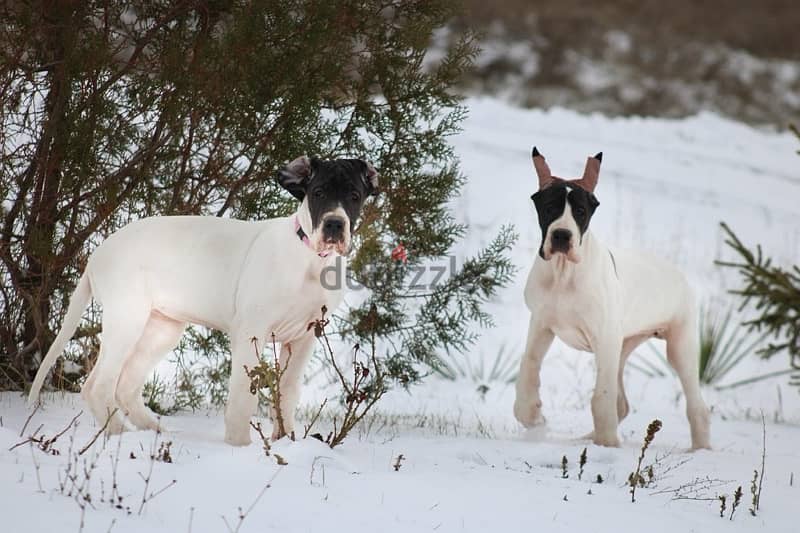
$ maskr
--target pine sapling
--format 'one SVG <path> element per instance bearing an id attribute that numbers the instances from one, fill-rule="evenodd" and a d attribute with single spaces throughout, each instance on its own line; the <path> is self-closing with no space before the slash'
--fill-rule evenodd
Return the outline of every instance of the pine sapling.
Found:
<path id="1" fill-rule="evenodd" d="M 587 448 L 584 448 L 579 458 L 579 467 L 578 480 L 581 480 L 582 476 L 584 472 L 584 468 L 587 462 Z"/>
<path id="2" fill-rule="evenodd" d="M 718 498 L 720 502 L 720 508 L 719 515 L 722 519 L 723 517 L 727 507 L 726 508 L 726 503 L 727 499 L 725 495 L 719 495 Z"/>
<path id="3" fill-rule="evenodd" d="M 568 470 L 568 460 L 565 454 L 562 458 L 561 464 L 562 474 L 562 479 L 566 479 L 569 477 Z"/>

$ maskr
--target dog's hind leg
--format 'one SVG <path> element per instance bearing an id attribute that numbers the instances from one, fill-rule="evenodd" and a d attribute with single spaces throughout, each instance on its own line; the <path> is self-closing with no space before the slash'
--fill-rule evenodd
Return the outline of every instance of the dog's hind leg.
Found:
<path id="1" fill-rule="evenodd" d="M 186 324 L 172 319 L 158 312 L 152 312 L 143 332 L 134 349 L 127 357 L 118 380 L 115 394 L 116 400 L 121 410 L 138 429 L 158 430 L 159 424 L 145 405 L 142 396 L 143 385 L 148 376 L 166 354 L 177 346 L 183 334 Z"/>
<path id="2" fill-rule="evenodd" d="M 82 389 L 81 393 L 98 423 L 102 425 L 108 421 L 107 433 L 116 434 L 125 430 L 124 417 L 119 411 L 115 400 L 116 387 L 122 369 L 128 356 L 133 350 L 143 331 L 150 313 L 149 305 L 140 298 L 124 298 L 112 305 L 106 305 L 103 311 L 101 348 L 97 361 Z"/>
<path id="3" fill-rule="evenodd" d="M 699 382 L 699 344 L 695 314 L 692 312 L 679 323 L 670 328 L 666 335 L 668 361 L 678 375 L 686 398 L 686 413 L 690 424 L 692 444 L 693 449 L 710 448 L 709 412 L 701 394 Z"/>

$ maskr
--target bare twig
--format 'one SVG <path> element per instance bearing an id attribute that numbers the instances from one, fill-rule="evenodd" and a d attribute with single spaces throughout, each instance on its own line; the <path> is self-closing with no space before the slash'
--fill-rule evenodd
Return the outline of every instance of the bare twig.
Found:
<path id="1" fill-rule="evenodd" d="M 44 425 L 39 426 L 36 431 L 24 440 L 9 448 L 10 451 L 29 442 L 31 443 L 35 443 L 40 450 L 51 455 L 60 455 L 60 451 L 54 448 L 53 447 L 57 440 L 72 427 L 80 416 L 82 415 L 83 411 L 81 411 L 73 417 L 66 427 L 52 437 L 48 439 L 44 435 L 36 436 L 43 426 Z"/>
<path id="2" fill-rule="evenodd" d="M 250 421 L 250 426 L 257 431 L 262 441 L 262 447 L 266 457 L 270 457 L 271 446 L 268 437 L 263 433 L 262 426 L 261 422 L 253 423 L 253 421 Z"/>
<path id="3" fill-rule="evenodd" d="M 101 428 L 97 431 L 93 437 L 78 453 L 78 455 L 82 455 L 94 444 L 101 434 L 105 431 L 109 424 L 111 419 L 113 418 L 118 410 L 118 408 L 116 408 L 111 411 L 107 417 L 105 422 Z"/>
<path id="4" fill-rule="evenodd" d="M 308 425 L 304 426 L 304 432 L 303 439 L 307 438 L 311 430 L 318 420 L 323 410 L 327 403 L 327 398 L 325 398 L 314 415 L 313 416 Z"/>
<path id="5" fill-rule="evenodd" d="M 41 406 L 41 402 L 37 402 L 34 408 L 27 418 L 19 434 L 20 437 L 23 437 L 26 428 L 33 417 L 37 412 Z"/>
<path id="6" fill-rule="evenodd" d="M 761 415 L 762 421 L 762 452 L 761 457 L 762 459 L 760 477 L 759 477 L 757 494 L 755 496 L 755 510 L 758 511 L 760 507 L 763 480 L 765 475 L 766 440 L 766 426 L 764 413 L 762 409 Z"/>
<path id="7" fill-rule="evenodd" d="M 717 494 L 711 494 L 711 491 L 729 485 L 732 481 L 711 478 L 707 477 L 697 478 L 673 488 L 667 488 L 651 492 L 651 496 L 666 494 L 671 494 L 671 500 L 677 500 L 713 501 L 718 499 Z"/>
<path id="8" fill-rule="evenodd" d="M 158 491 L 147 493 L 152 476 L 154 466 L 162 452 L 162 448 L 159 448 L 158 444 L 158 440 L 161 434 L 160 428 L 155 433 L 154 441 L 151 447 L 150 456 L 150 461 L 147 475 L 145 476 L 139 473 L 140 478 L 144 481 L 144 487 L 140 504 L 137 514 L 141 515 L 147 503 L 149 502 L 172 486 L 176 484 L 177 481 L 173 479 L 172 481 Z"/>
<path id="9" fill-rule="evenodd" d="M 238 518 L 238 522 L 235 528 L 232 528 L 225 516 L 221 516 L 229 533 L 238 533 L 244 521 L 260 500 L 268 489 L 271 488 L 271 485 L 283 468 L 278 468 L 273 475 L 261 490 L 249 507 L 244 512 L 240 506 L 238 509 L 239 513 Z"/>
<path id="10" fill-rule="evenodd" d="M 334 369 L 344 393 L 345 411 L 339 426 L 337 420 L 333 420 L 333 430 L 324 441 L 332 448 L 341 443 L 349 433 L 364 417 L 374 406 L 386 392 L 385 376 L 384 369 L 378 361 L 375 352 L 375 334 L 373 330 L 371 342 L 371 352 L 367 357 L 366 363 L 359 361 L 358 356 L 361 350 L 358 344 L 354 345 L 353 362 L 353 376 L 352 381 L 346 379 L 338 364 L 325 328 L 331 322 L 326 316 L 328 307 L 322 306 L 321 311 L 321 318 L 310 323 L 307 329 L 312 329 L 322 345 L 324 352 Z M 372 373 L 372 381 L 368 380 Z"/>
<path id="11" fill-rule="evenodd" d="M 33 444 L 31 441 L 30 445 L 30 449 L 32 458 L 34 464 L 38 488 L 38 493 L 43 493 L 45 492 L 42 487 L 40 473 L 40 465 L 35 456 L 33 449 Z"/>

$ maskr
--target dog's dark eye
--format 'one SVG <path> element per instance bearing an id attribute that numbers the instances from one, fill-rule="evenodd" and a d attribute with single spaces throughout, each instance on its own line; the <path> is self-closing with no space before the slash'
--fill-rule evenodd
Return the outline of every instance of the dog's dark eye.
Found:
<path id="1" fill-rule="evenodd" d="M 360 199 L 361 198 L 359 193 L 357 192 L 352 192 L 351 195 L 351 199 L 355 202 L 359 201 Z"/>
<path id="2" fill-rule="evenodd" d="M 579 217 L 583 217 L 586 213 L 585 207 L 579 206 L 575 208 L 575 215 Z"/>
<path id="3" fill-rule="evenodd" d="M 552 216 L 552 215 L 556 215 L 560 213 L 560 208 L 556 205 L 550 205 L 547 209 L 547 213 Z"/>
<path id="4" fill-rule="evenodd" d="M 324 190 L 321 188 L 316 188 L 313 193 L 316 198 L 323 198 L 325 195 Z"/>

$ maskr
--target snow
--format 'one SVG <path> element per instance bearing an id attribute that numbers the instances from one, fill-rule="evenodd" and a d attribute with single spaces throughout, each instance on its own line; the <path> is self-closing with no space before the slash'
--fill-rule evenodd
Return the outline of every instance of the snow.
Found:
<path id="1" fill-rule="evenodd" d="M 712 451 L 688 452 L 689 435 L 680 388 L 672 375 L 655 379 L 629 368 L 625 381 L 632 412 L 619 428 L 623 443 L 619 449 L 599 448 L 581 437 L 591 429 L 592 358 L 556 342 L 544 363 L 542 396 L 547 427 L 523 432 L 513 418 L 513 368 L 524 342 L 527 319 L 521 289 L 541 238 L 530 198 L 536 183 L 528 154 L 535 143 L 557 175 L 579 175 L 587 155 L 604 151 L 593 233 L 608 245 L 644 248 L 675 263 L 686 272 L 702 300 L 725 309 L 737 301 L 725 291 L 737 285 L 736 273 L 722 271 L 712 261 L 732 256 L 723 243 L 718 221 L 726 220 L 746 244 L 758 243 L 781 264 L 797 263 L 800 256 L 800 181 L 796 141 L 788 135 L 754 129 L 707 113 L 681 120 L 640 118 L 614 119 L 562 110 L 520 110 L 493 99 L 471 99 L 463 133 L 452 139 L 468 182 L 452 210 L 471 230 L 455 251 L 458 261 L 489 242 L 502 224 L 513 223 L 521 236 L 511 255 L 519 270 L 514 282 L 489 305 L 498 327 L 486 332 L 471 352 L 458 360 L 464 375 L 451 382 L 434 376 L 410 392 L 393 391 L 345 443 L 333 451 L 314 439 L 275 442 L 272 457 L 265 456 L 257 439 L 249 448 L 233 448 L 223 443 L 223 413 L 213 410 L 165 417 L 168 433 L 133 432 L 96 443 L 84 456 L 99 458 L 89 484 L 93 507 L 86 508 L 84 531 L 227 531 L 223 516 L 235 530 L 240 508 L 248 512 L 239 531 L 544 531 L 742 531 L 760 528 L 770 532 L 795 531 L 800 465 L 796 444 L 800 438 L 800 394 L 782 378 L 729 390 L 703 390 L 712 411 Z M 70 436 L 76 450 L 89 442 L 98 429 L 86 412 L 54 445 L 61 455 L 48 455 L 27 444 L 14 449 L 30 411 L 17 393 L 0 393 L 0 510 L 4 532 L 79 531 L 82 512 L 74 499 L 62 495 L 58 488 L 69 456 Z M 24 436 L 39 428 L 49 438 L 85 407 L 78 395 L 49 394 L 43 407 L 33 415 Z M 654 486 L 638 490 L 634 504 L 624 482 L 635 467 L 646 425 L 656 417 L 664 422 L 643 462 L 659 459 Z M 154 462 L 149 492 L 171 485 L 138 512 L 150 463 L 149 452 L 156 438 L 171 441 L 172 463 Z M 762 411 L 766 420 L 766 473 L 760 510 L 751 517 L 750 480 L 762 461 Z M 771 362 L 749 357 L 723 381 L 730 383 L 747 376 L 783 368 L 786 361 L 777 355 Z M 305 387 L 300 420 L 306 423 L 315 405 L 330 392 L 322 372 Z M 674 489 L 706 476 L 716 484 L 704 494 L 712 500 L 674 499 Z M 123 509 L 113 509 L 107 500 L 114 477 L 114 456 Z M 733 491 L 741 484 L 744 495 L 732 521 L 728 520 Z M 489 371 L 498 360 L 512 369 L 490 379 Z M 578 480 L 578 459 L 585 446 L 588 458 L 582 479 Z M 717 493 L 728 495 L 726 518 L 720 518 Z M 562 478 L 561 457 L 568 458 L 568 478 Z M 644 347 L 636 357 L 653 356 Z M 274 453 L 289 464 L 277 466 Z M 393 466 L 401 453 L 404 457 L 397 471 Z M 682 496 L 703 496 L 687 489 Z"/>

